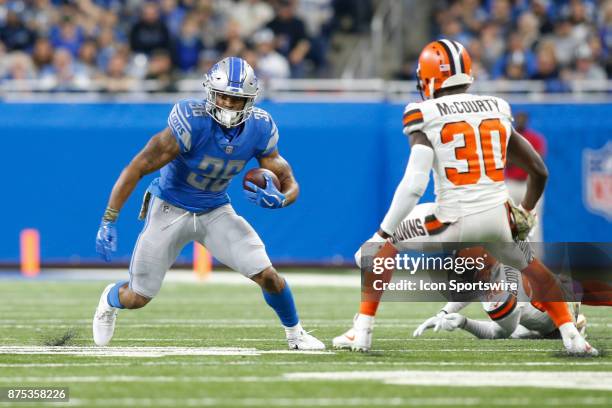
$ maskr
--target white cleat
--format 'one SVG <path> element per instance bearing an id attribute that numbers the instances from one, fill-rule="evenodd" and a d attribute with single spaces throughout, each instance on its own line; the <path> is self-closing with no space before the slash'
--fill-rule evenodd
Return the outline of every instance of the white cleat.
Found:
<path id="1" fill-rule="evenodd" d="M 97 346 L 106 346 L 112 338 L 114 331 L 117 314 L 118 310 L 108 304 L 107 297 L 109 290 L 115 285 L 114 283 L 107 286 L 102 293 L 93 320 L 93 335 L 94 341 Z"/>
<path id="2" fill-rule="evenodd" d="M 579 333 L 571 334 L 567 339 L 563 339 L 564 345 L 568 354 L 572 355 L 581 356 L 598 356 L 599 354 L 598 350 L 591 346 Z"/>
<path id="3" fill-rule="evenodd" d="M 332 342 L 333 347 L 337 349 L 346 349 L 351 350 L 354 344 L 355 336 L 355 331 L 353 327 L 343 334 L 334 338 Z"/>
<path id="4" fill-rule="evenodd" d="M 341 349 L 349 349 L 353 351 L 366 352 L 370 351 L 372 343 L 372 338 L 374 318 L 366 315 L 357 314 L 354 319 L 353 327 L 342 335 L 334 338 L 332 342 L 334 348 Z"/>
<path id="5" fill-rule="evenodd" d="M 294 350 L 304 350 L 306 351 L 325 350 L 325 345 L 319 340 L 315 337 L 311 335 L 303 329 L 299 323 L 296 327 L 292 328 L 286 330 L 288 345 L 289 349 Z"/>

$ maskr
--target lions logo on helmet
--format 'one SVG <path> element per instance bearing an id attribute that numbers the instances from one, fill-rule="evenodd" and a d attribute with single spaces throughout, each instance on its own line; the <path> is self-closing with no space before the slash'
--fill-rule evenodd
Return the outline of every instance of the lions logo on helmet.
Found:
<path id="1" fill-rule="evenodd" d="M 435 97 L 435 92 L 443 89 L 463 85 L 470 85 L 473 81 L 471 65 L 471 59 L 467 51 L 463 45 L 456 41 L 446 39 L 442 39 L 437 41 L 432 42 L 425 46 L 421 53 L 418 61 L 417 74 L 418 81 L 417 88 L 421 93 L 423 99 L 429 99 Z"/>
<path id="2" fill-rule="evenodd" d="M 259 91 L 258 82 L 253 69 L 247 62 L 240 58 L 236 57 L 229 57 L 220 61 L 213 66 L 206 75 L 204 83 L 206 94 L 206 109 L 213 119 L 223 126 L 228 127 L 235 127 L 245 122 L 252 114 L 254 103 Z M 217 95 L 221 94 L 245 99 L 244 107 L 240 110 L 232 110 L 221 107 L 217 103 Z"/>

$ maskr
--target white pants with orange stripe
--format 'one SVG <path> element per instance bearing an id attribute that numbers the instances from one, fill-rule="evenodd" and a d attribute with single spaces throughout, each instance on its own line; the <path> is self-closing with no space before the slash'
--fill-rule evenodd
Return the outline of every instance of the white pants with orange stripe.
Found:
<path id="1" fill-rule="evenodd" d="M 531 302 L 517 302 L 515 297 L 509 295 L 507 311 L 500 310 L 499 305 L 489 302 L 482 302 L 483 310 L 488 314 L 494 324 L 498 325 L 501 330 L 496 330 L 497 338 L 507 337 L 520 338 L 544 337 L 555 331 L 556 327 L 548 315 L 543 311 L 538 309 Z M 505 335 L 500 334 L 505 333 Z"/>
<path id="2" fill-rule="evenodd" d="M 393 235 L 392 241 L 395 247 L 400 251 L 414 250 L 419 251 L 438 251 L 441 243 L 456 242 L 467 242 L 480 243 L 498 260 L 521 271 L 528 266 L 528 261 L 518 244 L 513 241 L 510 223 L 508 217 L 508 210 L 504 204 L 499 205 L 481 212 L 465 216 L 452 223 L 440 223 L 434 215 L 435 203 L 418 204 L 404 221 L 400 223 Z"/>

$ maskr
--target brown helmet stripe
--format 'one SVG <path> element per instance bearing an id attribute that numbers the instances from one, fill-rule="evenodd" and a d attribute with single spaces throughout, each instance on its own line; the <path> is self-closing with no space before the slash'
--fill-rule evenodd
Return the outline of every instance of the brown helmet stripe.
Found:
<path id="1" fill-rule="evenodd" d="M 455 65 L 452 52 L 448 45 L 443 41 L 439 39 L 438 44 L 439 44 L 443 47 L 446 53 L 449 63 L 451 70 L 451 75 L 455 75 L 457 72 L 457 68 Z"/>
<path id="2" fill-rule="evenodd" d="M 451 40 L 450 42 L 453 44 L 456 49 L 459 56 L 461 73 L 468 73 L 466 72 L 465 61 L 464 57 L 465 55 L 464 50 L 465 50 L 463 46 L 461 46 L 455 41 Z"/>

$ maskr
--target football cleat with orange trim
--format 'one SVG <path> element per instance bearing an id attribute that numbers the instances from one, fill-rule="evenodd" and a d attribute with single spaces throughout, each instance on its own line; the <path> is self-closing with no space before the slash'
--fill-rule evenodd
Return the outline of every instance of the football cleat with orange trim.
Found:
<path id="1" fill-rule="evenodd" d="M 465 85 L 469 85 L 473 83 L 471 58 L 463 45 L 456 41 L 445 39 L 432 42 L 425 46 L 419 57 L 417 71 L 417 88 L 421 93 L 422 99 L 430 99 L 434 97 L 436 92 L 442 89 Z"/>
<path id="2" fill-rule="evenodd" d="M 357 314 L 354 318 L 353 327 L 343 334 L 334 338 L 332 342 L 333 347 L 337 349 L 347 349 L 352 351 L 367 352 L 371 349 L 372 343 L 372 336 L 374 321 L 374 317 L 361 314 Z"/>

